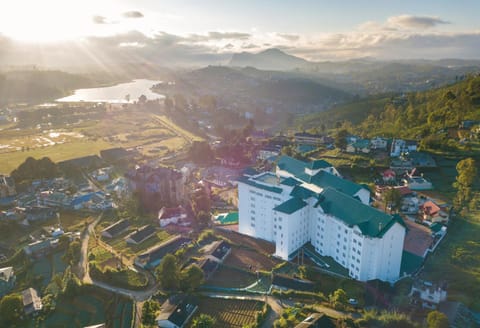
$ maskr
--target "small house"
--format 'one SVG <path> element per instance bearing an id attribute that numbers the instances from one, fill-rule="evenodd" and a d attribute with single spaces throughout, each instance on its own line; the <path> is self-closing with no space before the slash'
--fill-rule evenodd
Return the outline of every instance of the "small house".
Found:
<path id="1" fill-rule="evenodd" d="M 0 268 L 0 297 L 4 296 L 5 295 L 11 290 L 12 290 L 14 286 L 16 281 L 16 277 L 14 273 L 13 267 L 3 267 L 5 268 Z"/>
<path id="2" fill-rule="evenodd" d="M 158 327 L 167 328 L 181 328 L 185 327 L 188 322 L 198 308 L 198 306 L 193 298 L 188 298 L 181 296 L 175 296 L 177 297 L 172 297 L 162 304 L 160 313 L 157 317 L 156 320 Z"/>
<path id="3" fill-rule="evenodd" d="M 184 206 L 179 205 L 179 206 L 172 208 L 162 207 L 159 212 L 158 215 L 159 226 L 164 227 L 170 224 L 178 224 L 185 221 L 187 219 L 188 215 L 186 211 L 183 207 Z"/>
<path id="4" fill-rule="evenodd" d="M 27 315 L 34 314 L 41 310 L 43 306 L 41 298 L 38 295 L 36 290 L 32 288 L 28 288 L 22 292 L 23 305 L 24 313 Z"/>

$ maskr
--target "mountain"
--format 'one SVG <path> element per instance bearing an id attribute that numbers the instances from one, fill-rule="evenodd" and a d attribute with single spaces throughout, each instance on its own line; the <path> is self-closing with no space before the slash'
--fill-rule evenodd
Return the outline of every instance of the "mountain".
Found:
<path id="1" fill-rule="evenodd" d="M 246 67 L 250 66 L 258 69 L 269 70 L 279 70 L 287 71 L 299 68 L 309 67 L 312 63 L 306 60 L 286 53 L 276 48 L 271 48 L 255 54 L 246 52 L 238 53 L 233 55 L 229 63 L 229 66 L 238 67 Z"/>
<path id="2" fill-rule="evenodd" d="M 45 101 L 50 101 L 66 95 L 73 90 L 79 88 L 92 87 L 100 84 L 88 77 L 80 75 L 72 74 L 60 71 L 23 70 L 21 71 L 11 71 L 0 73 L 0 104 L 6 104 L 20 102 L 31 103 Z"/>

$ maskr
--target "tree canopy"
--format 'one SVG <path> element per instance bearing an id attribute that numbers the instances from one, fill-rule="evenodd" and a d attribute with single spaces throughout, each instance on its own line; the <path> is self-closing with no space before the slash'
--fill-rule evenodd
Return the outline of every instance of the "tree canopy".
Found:
<path id="1" fill-rule="evenodd" d="M 156 271 L 160 284 L 163 289 L 170 290 L 176 290 L 179 285 L 179 271 L 177 263 L 175 256 L 171 254 L 167 254 L 162 260 L 159 266 L 157 267 Z"/>

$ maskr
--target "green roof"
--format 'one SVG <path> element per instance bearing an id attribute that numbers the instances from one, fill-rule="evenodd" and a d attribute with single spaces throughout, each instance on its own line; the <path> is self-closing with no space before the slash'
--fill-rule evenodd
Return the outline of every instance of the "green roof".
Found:
<path id="1" fill-rule="evenodd" d="M 341 220 L 349 226 L 358 226 L 362 232 L 362 234 L 371 237 L 375 237 L 379 238 L 383 236 L 395 222 L 405 225 L 399 216 L 392 216 L 370 206 L 364 204 L 350 196 L 331 188 L 326 188 L 319 196 L 319 200 L 315 206 L 320 206 L 324 212 L 333 216 Z"/>
<path id="2" fill-rule="evenodd" d="M 277 187 L 269 186 L 259 183 L 258 183 L 253 180 L 248 179 L 250 178 L 244 177 L 240 177 L 238 180 L 238 182 L 244 183 L 251 186 L 271 192 L 275 193 L 280 194 L 282 193 L 282 189 Z"/>
<path id="3" fill-rule="evenodd" d="M 288 178 L 287 178 L 282 181 L 281 182 L 282 185 L 293 186 L 297 186 L 295 185 L 301 184 L 301 182 L 291 177 L 290 177 Z"/>
<path id="4" fill-rule="evenodd" d="M 310 190 L 301 186 L 295 186 L 290 194 L 290 196 L 302 199 L 306 199 L 314 196 L 318 196 L 317 194 Z"/>
<path id="5" fill-rule="evenodd" d="M 294 197 L 283 203 L 274 208 L 275 211 L 278 211 L 287 214 L 291 214 L 303 208 L 307 205 L 307 203 L 300 199 Z"/>
<path id="6" fill-rule="evenodd" d="M 444 225 L 438 222 L 436 222 L 434 223 L 430 226 L 430 230 L 435 233 L 438 233 L 442 228 L 443 226 Z"/>
<path id="7" fill-rule="evenodd" d="M 305 169 L 316 170 L 320 169 L 325 168 L 333 167 L 333 165 L 324 160 L 316 160 L 309 162 L 304 162 L 285 155 L 280 157 L 277 163 L 277 167 L 288 172 L 292 174 L 297 178 L 310 183 L 311 176 L 305 172 Z"/>
<path id="8" fill-rule="evenodd" d="M 404 273 L 408 274 L 412 274 L 416 272 L 422 266 L 424 259 L 420 256 L 414 254 L 407 251 L 403 251 L 401 265 L 400 274 L 403 275 Z"/>
<path id="9" fill-rule="evenodd" d="M 333 165 L 328 162 L 324 160 L 315 160 L 310 162 L 308 167 L 313 170 L 324 168 L 334 167 L 333 166 Z"/>
<path id="10" fill-rule="evenodd" d="M 234 224 L 238 223 L 239 219 L 239 215 L 238 212 L 229 212 L 229 213 L 221 215 L 218 216 L 216 220 L 218 221 L 223 225 Z"/>
<path id="11" fill-rule="evenodd" d="M 367 139 L 361 139 L 351 145 L 355 148 L 369 148 L 370 144 L 370 141 Z"/>
<path id="12" fill-rule="evenodd" d="M 329 187 L 351 196 L 355 195 L 355 194 L 364 187 L 355 183 L 324 171 L 321 171 L 307 181 L 316 185 L 324 189 Z"/>

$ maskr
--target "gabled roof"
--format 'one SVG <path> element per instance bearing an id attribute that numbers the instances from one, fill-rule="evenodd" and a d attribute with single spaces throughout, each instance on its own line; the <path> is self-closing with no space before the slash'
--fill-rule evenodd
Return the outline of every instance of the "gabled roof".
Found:
<path id="1" fill-rule="evenodd" d="M 164 303 L 162 305 L 161 313 L 157 316 L 156 320 L 167 320 L 179 327 L 183 327 L 183 326 L 188 319 L 197 308 L 196 301 L 191 298 L 186 298 L 182 296 L 176 296 L 169 299 Z"/>
<path id="2" fill-rule="evenodd" d="M 306 181 L 316 185 L 324 189 L 327 188 L 332 188 L 337 190 L 350 196 L 354 196 L 360 190 L 365 188 L 360 185 L 348 180 L 341 178 L 337 176 L 324 171 L 319 171 L 315 176 L 311 177 L 310 181 Z"/>
<path id="3" fill-rule="evenodd" d="M 309 189 L 306 188 L 298 185 L 291 190 L 290 196 L 301 199 L 305 200 L 311 197 L 317 196 L 319 195 Z"/>
<path id="4" fill-rule="evenodd" d="M 3 267 L 5 268 L 0 268 L 0 280 L 3 280 L 8 282 L 13 275 L 14 277 L 14 274 L 13 267 Z"/>
<path id="5" fill-rule="evenodd" d="M 331 188 L 326 188 L 320 195 L 317 203 L 315 207 L 320 206 L 324 212 L 333 216 L 341 220 L 348 226 L 358 226 L 362 232 L 363 235 L 380 238 L 388 231 L 393 224 L 397 222 L 403 226 L 404 226 L 404 222 L 398 215 L 394 216 L 389 215 L 375 208 L 364 204 L 350 196 Z"/>
<path id="6" fill-rule="evenodd" d="M 274 208 L 275 211 L 281 212 L 287 214 L 291 214 L 303 208 L 308 204 L 302 200 L 302 199 L 294 197 L 279 205 Z"/>
<path id="7" fill-rule="evenodd" d="M 307 167 L 313 170 L 315 170 L 323 168 L 328 168 L 334 166 L 328 162 L 324 160 L 314 160 L 309 163 Z"/>
<path id="8" fill-rule="evenodd" d="M 162 207 L 159 212 L 158 219 L 162 220 L 165 219 L 169 219 L 173 217 L 177 217 L 182 215 L 186 215 L 187 213 L 183 206 L 179 205 L 179 206 L 172 208 Z"/>
<path id="9" fill-rule="evenodd" d="M 431 201 L 427 201 L 422 205 L 420 207 L 426 214 L 430 215 L 434 215 L 440 211 L 440 207 L 438 205 Z"/>
<path id="10" fill-rule="evenodd" d="M 223 260 L 227 253 L 230 251 L 231 247 L 229 243 L 223 240 L 216 245 L 212 251 L 211 255 L 213 256 L 219 260 Z"/>

